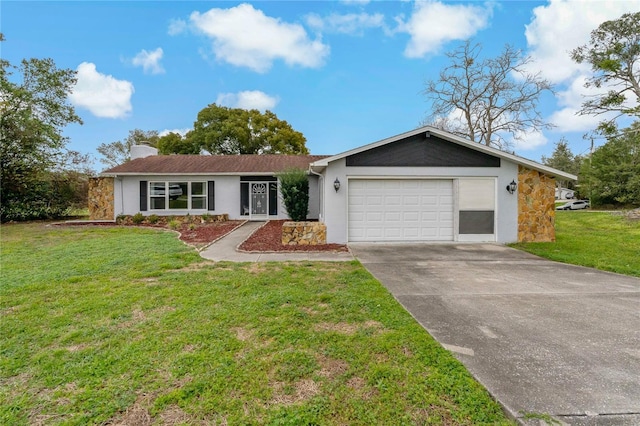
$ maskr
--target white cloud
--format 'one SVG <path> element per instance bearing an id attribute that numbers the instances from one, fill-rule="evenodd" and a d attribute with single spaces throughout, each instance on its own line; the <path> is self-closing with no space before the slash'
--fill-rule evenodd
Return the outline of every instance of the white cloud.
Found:
<path id="1" fill-rule="evenodd" d="M 159 132 L 160 137 L 168 135 L 170 133 L 175 133 L 180 135 L 184 137 L 188 132 L 192 130 L 191 128 L 183 128 L 179 129 L 165 129 Z"/>
<path id="2" fill-rule="evenodd" d="M 493 13 L 493 7 L 491 3 L 486 3 L 482 6 L 459 4 L 444 4 L 438 1 L 429 1 L 425 2 L 416 2 L 413 14 L 406 22 L 401 18 L 396 19 L 399 24 L 397 31 L 408 33 L 411 37 L 404 53 L 408 58 L 418 58 L 430 53 L 435 53 L 439 51 L 444 43 L 454 40 L 462 40 L 472 37 L 480 30 L 486 27 Z"/>
<path id="3" fill-rule="evenodd" d="M 569 0 L 551 0 L 547 5 L 534 8 L 532 21 L 526 28 L 525 33 L 531 56 L 536 60 L 535 64 L 536 68 L 540 69 L 545 77 L 555 83 L 561 82 L 588 71 L 588 65 L 578 65 L 570 59 L 570 52 L 575 48 L 588 42 L 591 31 L 597 28 L 602 22 L 619 18 L 624 12 L 635 12 L 640 9 L 640 0 L 601 1 Z"/>
<path id="4" fill-rule="evenodd" d="M 168 30 L 168 34 L 172 36 L 180 34 L 186 31 L 187 29 L 187 24 L 184 20 L 180 19 L 171 19 L 169 25 Z"/>
<path id="5" fill-rule="evenodd" d="M 93 114 L 98 117 L 113 118 L 121 118 L 127 116 L 132 110 L 131 101 L 131 97 L 134 92 L 134 87 L 131 82 L 124 80 L 117 80 L 113 76 L 103 74 L 97 71 L 94 63 L 83 62 L 77 68 L 77 82 L 72 92 L 69 96 L 70 101 L 76 106 L 87 109 Z"/>
<path id="6" fill-rule="evenodd" d="M 538 148 L 547 144 L 548 140 L 542 132 L 536 131 L 532 131 L 534 132 L 518 133 L 516 136 L 511 142 L 515 150 L 532 150 Z"/>
<path id="7" fill-rule="evenodd" d="M 578 115 L 582 105 L 586 98 L 601 92 L 602 89 L 584 87 L 587 77 L 583 75 L 579 75 L 569 82 L 565 90 L 558 91 L 556 95 L 557 102 L 560 109 L 554 112 L 549 119 L 551 123 L 555 125 L 557 130 L 562 132 L 585 131 L 594 129 L 600 121 L 611 115 L 602 115 L 598 116 L 590 115 Z"/>
<path id="8" fill-rule="evenodd" d="M 590 66 L 586 64 L 577 64 L 570 58 L 570 52 L 577 47 L 588 43 L 591 31 L 597 28 L 602 22 L 619 18 L 623 13 L 640 11 L 640 0 L 623 0 L 612 2 L 577 0 L 550 0 L 548 4 L 534 8 L 532 21 L 526 28 L 525 32 L 530 54 L 535 61 L 529 66 L 531 72 L 540 72 L 542 77 L 556 84 L 559 88 L 556 97 L 559 109 L 552 113 L 549 120 L 556 126 L 556 130 L 566 132 L 578 132 L 593 130 L 605 116 L 576 115 L 587 97 L 608 91 L 608 87 L 596 88 L 585 88 L 584 84 L 591 75 Z"/>
<path id="9" fill-rule="evenodd" d="M 257 109 L 263 111 L 273 109 L 280 100 L 276 97 L 272 97 L 261 91 L 243 91 L 236 93 L 223 93 L 218 95 L 216 102 L 216 104 L 234 108 L 238 108 L 250 110 L 251 109 Z"/>
<path id="10" fill-rule="evenodd" d="M 356 14 L 337 14 L 333 13 L 323 18 L 316 14 L 310 14 L 305 17 L 308 26 L 317 31 L 322 31 L 347 34 L 362 34 L 363 30 L 369 28 L 384 27 L 384 15 L 379 13 L 373 14 L 362 13 Z"/>
<path id="11" fill-rule="evenodd" d="M 163 49 L 159 47 L 151 52 L 148 52 L 144 49 L 135 56 L 132 60 L 133 66 L 142 66 L 145 73 L 157 74 L 161 74 L 165 72 L 165 71 L 160 62 L 163 56 Z"/>
<path id="12" fill-rule="evenodd" d="M 227 9 L 214 8 L 204 13 L 194 12 L 190 15 L 190 20 L 195 29 L 209 37 L 213 40 L 213 50 L 217 59 L 224 61 L 236 66 L 247 67 L 257 72 L 263 73 L 269 70 L 275 60 L 282 60 L 288 65 L 314 68 L 322 66 L 330 51 L 329 46 L 324 44 L 319 40 L 310 40 L 304 28 L 300 25 L 283 22 L 279 19 L 267 16 L 261 11 L 248 4 L 242 4 L 235 7 Z"/>

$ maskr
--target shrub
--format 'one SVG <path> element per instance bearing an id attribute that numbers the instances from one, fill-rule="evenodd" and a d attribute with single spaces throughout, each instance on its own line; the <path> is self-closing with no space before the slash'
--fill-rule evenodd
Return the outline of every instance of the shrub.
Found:
<path id="1" fill-rule="evenodd" d="M 170 220 L 168 223 L 168 227 L 173 230 L 177 230 L 180 225 L 180 222 L 176 220 Z"/>
<path id="2" fill-rule="evenodd" d="M 116 219 L 116 223 L 119 224 L 125 224 L 127 219 L 127 216 L 123 214 L 119 214 L 121 215 L 117 215 Z"/>
<path id="3" fill-rule="evenodd" d="M 159 221 L 159 217 L 155 214 L 153 214 L 147 217 L 147 221 L 151 224 L 155 224 Z"/>
<path id="4" fill-rule="evenodd" d="M 83 208 L 87 206 L 88 175 L 71 171 L 53 172 L 48 171 L 29 174 L 19 178 L 20 185 L 13 185 L 3 182 L 0 194 L 0 222 L 63 218 L 69 215 L 71 209 L 79 207 Z"/>
<path id="5" fill-rule="evenodd" d="M 193 223 L 189 224 L 189 225 L 188 229 L 192 231 L 196 229 L 196 225 Z"/>
<path id="6" fill-rule="evenodd" d="M 280 182 L 280 190 L 284 205 L 291 219 L 295 221 L 305 221 L 308 213 L 309 195 L 309 184 L 306 170 L 300 169 L 289 169 L 277 175 Z"/>
<path id="7" fill-rule="evenodd" d="M 201 217 L 203 223 L 208 223 L 211 219 L 211 215 L 207 213 L 203 213 Z"/>
<path id="8" fill-rule="evenodd" d="M 140 224 L 144 222 L 145 218 L 143 214 L 139 212 L 132 216 L 132 222 L 135 224 Z"/>

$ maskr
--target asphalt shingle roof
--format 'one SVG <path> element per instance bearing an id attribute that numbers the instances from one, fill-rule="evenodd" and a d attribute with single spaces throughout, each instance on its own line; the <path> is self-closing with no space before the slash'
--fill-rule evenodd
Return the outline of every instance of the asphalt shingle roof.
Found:
<path id="1" fill-rule="evenodd" d="M 104 174 L 178 174 L 209 173 L 213 174 L 220 173 L 232 174 L 255 173 L 277 173 L 292 168 L 307 169 L 310 163 L 329 157 L 324 155 L 156 155 L 147 157 L 135 159 L 102 172 Z"/>

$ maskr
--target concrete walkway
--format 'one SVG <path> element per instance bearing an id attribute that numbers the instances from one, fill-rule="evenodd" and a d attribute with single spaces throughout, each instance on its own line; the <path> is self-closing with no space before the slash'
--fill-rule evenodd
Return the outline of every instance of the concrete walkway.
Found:
<path id="1" fill-rule="evenodd" d="M 354 259 L 353 255 L 348 252 L 285 252 L 263 253 L 248 253 L 237 251 L 237 247 L 245 240 L 258 228 L 264 224 L 264 222 L 246 222 L 246 223 L 200 252 L 201 256 L 206 259 L 216 261 L 247 262 L 291 261 L 350 261 Z"/>

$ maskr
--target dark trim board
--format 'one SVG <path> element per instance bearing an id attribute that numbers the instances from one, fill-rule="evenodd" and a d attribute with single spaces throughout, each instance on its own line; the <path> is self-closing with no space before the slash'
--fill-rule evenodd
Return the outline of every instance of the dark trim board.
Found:
<path id="1" fill-rule="evenodd" d="M 275 176 L 240 176 L 240 181 L 243 182 L 275 182 L 277 181 L 277 177 Z"/>
<path id="2" fill-rule="evenodd" d="M 144 180 L 141 180 L 139 184 L 139 203 L 140 211 L 147 211 L 147 195 L 148 181 Z"/>
<path id="3" fill-rule="evenodd" d="M 208 181 L 207 184 L 207 210 L 210 211 L 214 211 L 215 209 L 215 181 Z"/>
<path id="4" fill-rule="evenodd" d="M 346 166 L 353 167 L 488 167 L 500 167 L 501 159 L 442 139 L 436 136 L 427 137 L 423 134 L 418 134 L 405 139 L 355 154 L 346 157 Z"/>

